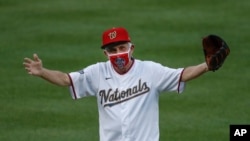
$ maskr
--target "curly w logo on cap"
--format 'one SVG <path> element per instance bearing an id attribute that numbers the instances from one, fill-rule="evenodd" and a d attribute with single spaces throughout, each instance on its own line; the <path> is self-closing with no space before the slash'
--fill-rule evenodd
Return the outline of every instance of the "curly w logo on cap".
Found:
<path id="1" fill-rule="evenodd" d="M 116 38 L 116 31 L 114 31 L 108 34 L 108 35 L 111 40 L 115 38 Z"/>

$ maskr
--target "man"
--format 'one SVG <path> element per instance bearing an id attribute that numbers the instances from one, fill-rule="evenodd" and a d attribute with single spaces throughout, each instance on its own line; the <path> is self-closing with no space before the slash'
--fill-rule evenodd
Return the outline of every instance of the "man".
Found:
<path id="1" fill-rule="evenodd" d="M 126 29 L 122 27 L 116 27 L 104 31 L 102 37 L 102 45 L 101 47 L 109 60 L 108 61 L 94 64 L 87 67 L 82 70 L 76 72 L 66 73 L 59 71 L 47 69 L 43 67 L 41 59 L 35 54 L 33 55 L 33 59 L 27 58 L 24 59 L 24 64 L 25 68 L 29 74 L 40 77 L 54 84 L 61 86 L 68 86 L 73 99 L 77 99 L 89 96 L 96 96 L 98 105 L 99 119 L 99 126 L 100 141 L 159 141 L 159 111 L 158 102 L 159 94 L 164 91 L 176 91 L 180 93 L 184 90 L 185 82 L 193 79 L 203 74 L 209 70 L 205 62 L 198 65 L 175 69 L 166 67 L 152 61 L 142 61 L 134 58 L 132 54 L 133 54 L 135 47 L 132 42 Z"/>

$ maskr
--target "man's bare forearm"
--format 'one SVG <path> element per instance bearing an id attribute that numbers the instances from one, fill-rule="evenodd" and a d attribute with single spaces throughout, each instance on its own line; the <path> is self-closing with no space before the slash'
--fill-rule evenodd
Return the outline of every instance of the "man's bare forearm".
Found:
<path id="1" fill-rule="evenodd" d="M 70 84 L 70 80 L 68 74 L 55 70 L 48 70 L 50 69 L 43 68 L 40 77 L 56 85 L 63 86 L 69 86 Z"/>
<path id="2" fill-rule="evenodd" d="M 184 82 L 191 80 L 198 77 L 199 76 L 203 74 L 208 71 L 208 68 L 206 63 L 204 63 L 194 66 L 190 66 L 184 69 L 184 71 L 182 75 L 181 81 Z"/>

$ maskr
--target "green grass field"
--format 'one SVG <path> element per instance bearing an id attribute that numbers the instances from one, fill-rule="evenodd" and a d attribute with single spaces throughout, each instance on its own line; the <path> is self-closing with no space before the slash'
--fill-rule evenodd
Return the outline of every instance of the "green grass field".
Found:
<path id="1" fill-rule="evenodd" d="M 22 64 L 25 57 L 32 57 L 32 53 L 37 53 L 43 61 L 45 67 L 66 72 L 75 71 L 94 63 L 107 60 L 100 49 L 102 32 L 106 29 L 115 26 L 125 26 L 129 31 L 132 39 L 136 46 L 134 57 L 143 60 L 152 60 L 174 68 L 198 64 L 204 61 L 201 45 L 201 38 L 211 33 L 220 35 L 227 41 L 231 49 L 231 53 L 220 70 L 207 73 L 201 77 L 187 83 L 186 89 L 182 95 L 171 93 L 160 95 L 160 135 L 161 141 L 229 141 L 229 124 L 250 124 L 250 95 L 249 91 L 250 75 L 250 48 L 250 19 L 249 15 L 250 1 L 246 0 L 237 1 L 233 0 L 211 0 L 207 1 L 199 0 L 180 1 L 160 0 L 128 0 L 124 1 L 112 0 L 101 1 L 93 0 L 0 0 L 0 85 L 0 141 L 7 141 L 98 141 L 98 116 L 96 99 L 91 97 L 75 101 L 71 99 L 68 88 L 54 86 L 39 78 L 33 77 L 27 74 Z"/>

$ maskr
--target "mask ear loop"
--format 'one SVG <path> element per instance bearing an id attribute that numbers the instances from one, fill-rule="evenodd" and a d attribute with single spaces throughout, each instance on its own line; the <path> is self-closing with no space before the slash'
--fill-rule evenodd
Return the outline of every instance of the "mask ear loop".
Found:
<path id="1" fill-rule="evenodd" d="M 134 45 L 130 42 L 128 42 L 129 48 L 128 46 L 128 51 L 125 52 L 128 53 L 131 51 L 131 47 Z"/>

